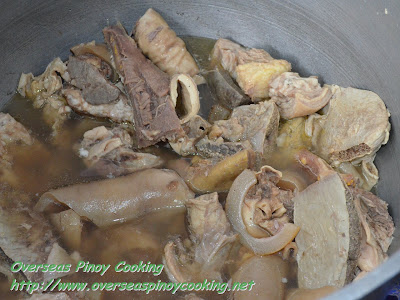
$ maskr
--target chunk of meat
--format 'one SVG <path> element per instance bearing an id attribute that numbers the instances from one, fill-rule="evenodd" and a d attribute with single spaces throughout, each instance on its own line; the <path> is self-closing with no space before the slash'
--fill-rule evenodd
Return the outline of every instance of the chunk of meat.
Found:
<path id="1" fill-rule="evenodd" d="M 62 204 L 74 210 L 77 214 L 90 220 L 96 225 L 100 227 L 135 219 L 140 217 L 148 213 L 165 209 L 180 208 L 184 207 L 184 199 L 192 198 L 194 194 L 190 190 L 180 176 L 173 171 L 162 169 L 146 169 L 124 176 L 108 179 L 73 185 L 49 191 L 43 194 L 37 203 L 35 209 L 41 212 L 48 212 L 49 208 L 54 204 Z"/>
<path id="2" fill-rule="evenodd" d="M 317 77 L 301 78 L 298 73 L 286 72 L 278 76 L 270 83 L 269 96 L 271 97 L 271 101 L 274 101 L 278 107 L 281 117 L 285 119 L 291 119 L 312 114 L 324 107 L 329 101 L 332 95 L 330 88 L 326 86 L 322 88 L 318 82 Z"/>
<path id="3" fill-rule="evenodd" d="M 204 75 L 211 90 L 218 100 L 221 103 L 225 106 L 232 109 L 238 106 L 251 103 L 250 99 L 239 87 L 234 81 L 231 77 L 229 73 L 220 66 L 216 66 L 215 69 L 207 72 Z"/>
<path id="4" fill-rule="evenodd" d="M 14 119 L 11 115 L 0 112 L 0 141 L 2 146 L 6 146 L 12 143 L 20 143 L 24 144 L 29 145 L 33 144 L 34 140 L 31 136 L 27 129 L 21 124 Z"/>
<path id="5" fill-rule="evenodd" d="M 65 252 L 57 243 L 57 240 L 52 230 L 51 226 L 43 216 L 33 211 L 31 205 L 31 201 L 27 195 L 15 191 L 3 185 L 0 190 L 1 191 L 0 204 L 0 247 L 9 258 L 14 261 L 20 261 L 26 264 L 36 264 L 55 263 L 54 258 L 60 263 L 70 263 L 58 260 L 60 249 Z M 50 274 L 39 271 L 33 272 L 25 271 L 24 274 L 29 280 L 36 281 L 42 281 L 46 279 L 56 278 L 67 275 L 67 273 L 58 272 Z"/>
<path id="6" fill-rule="evenodd" d="M 200 159 L 196 157 L 192 160 L 192 164 L 184 171 L 184 177 L 186 181 L 193 190 L 200 193 L 215 192 L 215 191 L 219 192 L 228 191 L 234 180 L 243 170 L 253 168 L 255 163 L 255 153 L 251 150 L 247 149 L 226 157 L 221 160 L 216 158 L 210 159 Z"/>
<path id="7" fill-rule="evenodd" d="M 371 271 L 384 261 L 387 257 L 386 253 L 393 239 L 394 225 L 393 221 L 388 212 L 388 204 L 372 193 L 356 188 L 352 188 L 351 191 L 355 201 L 355 205 L 362 227 L 361 254 L 358 260 L 358 266 L 362 271 L 367 272 Z"/>
<path id="8" fill-rule="evenodd" d="M 277 76 L 283 73 L 291 70 L 291 64 L 285 60 L 279 60 L 275 59 L 267 63 L 249 63 L 241 65 L 236 68 L 237 78 L 237 83 L 247 95 L 251 98 L 253 102 L 258 102 L 258 101 L 267 99 L 270 97 L 269 93 L 269 89 L 271 81 Z"/>
<path id="9" fill-rule="evenodd" d="M 181 137 L 176 141 L 171 141 L 169 142 L 173 150 L 177 153 L 183 156 L 192 155 L 196 154 L 196 148 L 195 146 L 197 142 L 206 135 L 209 130 L 211 126 L 208 122 L 201 117 L 197 115 L 181 126 L 186 134 L 182 137 Z"/>
<path id="10" fill-rule="evenodd" d="M 184 134 L 169 95 L 169 80 L 168 75 L 164 73 L 149 61 L 145 57 L 138 47 L 133 39 L 128 36 L 124 28 L 120 25 L 108 27 L 103 30 L 106 41 L 109 46 L 113 51 L 113 55 L 116 67 L 123 80 L 126 91 L 133 107 L 137 141 L 140 148 L 146 147 L 157 143 L 162 140 L 175 140 Z"/>
<path id="11" fill-rule="evenodd" d="M 167 272 L 170 280 L 176 282 L 203 281 L 204 279 L 221 281 L 222 279 L 220 272 L 231 249 L 234 242 L 236 241 L 237 235 L 233 233 L 224 211 L 218 200 L 218 193 L 213 193 L 200 196 L 194 199 L 187 200 L 185 203 L 187 209 L 190 238 L 189 247 L 185 247 L 179 239 L 167 243 L 164 250 L 164 259 Z"/>
<path id="12" fill-rule="evenodd" d="M 276 255 L 269 255 L 267 256 L 255 256 L 245 261 L 235 273 L 232 277 L 232 282 L 249 282 L 248 290 L 241 290 L 237 289 L 231 292 L 231 299 L 238 300 L 271 300 L 284 299 L 285 289 L 285 279 L 287 280 L 289 273 L 289 264 Z"/>
<path id="13" fill-rule="evenodd" d="M 11 147 L 19 145 L 29 146 L 34 143 L 34 139 L 25 127 L 14 119 L 11 115 L 0 112 L 0 179 L 1 182 L 7 182 L 15 187 L 17 185 L 19 180 L 13 170 L 13 158 L 12 151 Z"/>
<path id="14" fill-rule="evenodd" d="M 300 288 L 314 289 L 329 285 L 339 288 L 353 279 L 358 259 L 360 255 L 360 223 L 351 193 L 337 173 L 332 172 L 309 186 L 293 198 L 294 206 L 294 222 L 301 228 L 296 238 L 298 249 L 297 259 L 298 263 L 298 283 Z"/>
<path id="15" fill-rule="evenodd" d="M 271 81 L 277 76 L 292 69 L 290 63 L 284 60 L 278 60 L 274 59 L 265 51 L 261 49 L 248 49 L 228 40 L 223 39 L 219 39 L 216 43 L 212 52 L 211 57 L 213 64 L 217 65 L 220 64 L 234 78 L 245 93 L 255 102 L 269 97 L 269 86 Z"/>
<path id="16" fill-rule="evenodd" d="M 171 76 L 177 74 L 188 74 L 193 77 L 195 75 L 200 71 L 193 58 L 187 50 L 184 41 L 176 36 L 175 32 L 171 29 L 163 18 L 154 9 L 150 8 L 146 12 L 137 22 L 135 27 L 134 34 L 136 40 L 143 53 L 152 60 L 152 62 L 165 72 Z"/>
<path id="17" fill-rule="evenodd" d="M 97 105 L 93 105 L 85 101 L 80 90 L 72 89 L 68 88 L 63 90 L 63 94 L 64 94 L 66 98 L 68 103 L 75 111 L 97 117 L 103 117 L 108 118 L 118 123 L 127 122 L 134 123 L 133 109 L 129 101 L 125 95 L 121 92 L 119 99 L 114 103 L 105 104 Z"/>
<path id="18" fill-rule="evenodd" d="M 248 232 L 255 237 L 265 237 L 275 235 L 279 232 L 286 223 L 293 222 L 293 203 L 292 201 L 293 195 L 291 191 L 281 190 L 276 186 L 282 176 L 280 172 L 268 166 L 264 166 L 256 175 L 257 179 L 257 184 L 250 188 L 244 200 L 242 210 L 242 216 Z"/>
<path id="19" fill-rule="evenodd" d="M 199 154 L 207 158 L 217 158 L 222 159 L 228 156 L 233 155 L 243 150 L 248 149 L 252 149 L 252 146 L 249 141 L 237 142 L 225 142 L 221 136 L 215 140 L 211 140 L 206 136 L 199 141 L 195 146 Z"/>
<path id="20" fill-rule="evenodd" d="M 323 115 L 314 114 L 310 116 L 306 123 L 306 132 L 312 139 L 312 145 L 316 153 L 340 171 L 342 163 L 350 162 L 352 165 L 361 169 L 362 175 L 370 183 L 366 186 L 370 188 L 372 183 L 378 179 L 378 173 L 376 168 L 373 163 L 374 156 L 381 146 L 387 143 L 390 129 L 389 114 L 382 99 L 373 92 L 351 88 L 344 88 L 337 86 L 331 86 L 333 95 Z"/>
<path id="21" fill-rule="evenodd" d="M 221 137 L 230 142 L 240 142 L 249 141 L 254 151 L 265 155 L 271 151 L 275 146 L 278 132 L 279 120 L 279 111 L 274 103 L 265 101 L 260 103 L 242 106 L 235 108 L 228 120 L 221 120 L 214 123 L 208 136 L 210 139 L 214 140 Z"/>
<path id="22" fill-rule="evenodd" d="M 94 56 L 77 56 L 79 57 L 70 56 L 67 66 L 71 81 L 69 83 L 81 90 L 82 97 L 90 104 L 95 105 L 104 104 L 108 104 L 112 102 L 117 101 L 121 93 L 119 89 L 105 78 L 101 71 L 108 73 L 112 72 L 110 66 L 101 61 L 101 59 Z"/>
<path id="23" fill-rule="evenodd" d="M 100 126 L 86 132 L 85 133 L 79 147 L 78 152 L 79 156 L 82 157 L 85 163 L 89 169 L 84 174 L 88 175 L 92 174 L 106 176 L 116 176 L 128 174 L 139 170 L 156 167 L 161 165 L 162 161 L 159 157 L 146 153 L 139 153 L 132 150 L 132 139 L 127 131 L 120 127 L 115 127 L 112 129 L 108 129 L 104 126 Z"/>
<path id="24" fill-rule="evenodd" d="M 64 98 L 59 94 L 62 87 L 62 80 L 70 81 L 70 79 L 66 64 L 63 63 L 60 58 L 56 58 L 47 66 L 45 72 L 38 76 L 34 77 L 32 73 L 22 74 L 18 86 L 18 92 L 23 96 L 32 100 L 34 108 L 43 108 L 43 114 L 45 121 L 53 128 L 53 134 L 56 134 L 64 122 L 70 116 L 71 109 L 67 104 Z"/>
<path id="25" fill-rule="evenodd" d="M 236 71 L 236 66 L 249 63 L 267 63 L 273 60 L 273 59 L 265 50 L 261 49 L 251 49 L 243 47 L 238 44 L 226 39 L 218 39 L 214 46 L 211 54 L 211 58 L 214 64 L 220 64 L 225 70 L 229 72 L 232 77 L 236 79 L 237 78 Z"/>

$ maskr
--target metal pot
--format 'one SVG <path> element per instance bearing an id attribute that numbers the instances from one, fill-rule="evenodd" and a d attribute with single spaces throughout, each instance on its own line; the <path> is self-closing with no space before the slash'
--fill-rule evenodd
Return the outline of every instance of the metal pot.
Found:
<path id="1" fill-rule="evenodd" d="M 336 0 L 300 0 L 296 1 L 280 0 L 199 0 L 195 1 L 185 0 L 170 1 L 162 0 L 131 1 L 125 0 L 88 0 L 84 1 L 50 0 L 27 1 L 23 0 L 2 0 L 0 4 L 0 52 L 2 56 L 0 67 L 0 107 L 14 94 L 21 71 L 41 73 L 49 61 L 58 56 L 67 60 L 70 47 L 78 43 L 94 40 L 103 41 L 101 29 L 120 20 L 129 30 L 149 6 L 159 11 L 178 34 L 215 38 L 222 37 L 230 38 L 247 46 L 263 48 L 276 58 L 284 58 L 291 62 L 294 70 L 305 76 L 318 75 L 323 82 L 372 90 L 381 96 L 390 110 L 392 127 L 390 142 L 379 151 L 376 161 L 381 178 L 377 187 L 377 194 L 390 204 L 390 212 L 398 227 L 400 223 L 400 203 L 398 199 L 400 192 L 400 164 L 398 158 L 400 154 L 400 143 L 397 132 L 400 127 L 399 113 L 400 109 L 400 3 L 396 0 Z M 333 299 L 354 299 L 367 296 L 376 298 L 381 296 L 391 278 L 400 272 L 400 239 L 398 229 L 389 252 L 389 260 L 365 278 L 346 287 L 329 298 Z"/>

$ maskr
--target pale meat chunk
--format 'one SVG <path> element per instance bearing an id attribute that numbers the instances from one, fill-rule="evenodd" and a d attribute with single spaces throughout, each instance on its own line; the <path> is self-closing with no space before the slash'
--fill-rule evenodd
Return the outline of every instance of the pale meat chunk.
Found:
<path id="1" fill-rule="evenodd" d="M 70 258 L 65 251 L 57 244 L 57 240 L 50 225 L 43 215 L 33 211 L 30 201 L 31 201 L 27 195 L 17 192 L 3 185 L 2 184 L 0 191 L 0 247 L 9 258 L 14 261 L 20 261 L 26 264 L 62 263 L 70 263 Z M 41 271 L 35 272 L 24 271 L 24 275 L 30 280 L 35 281 L 41 281 L 68 275 L 68 273 L 57 272 L 53 273 L 45 273 Z"/>
<path id="2" fill-rule="evenodd" d="M 388 204 L 375 195 L 361 189 L 354 188 L 350 190 L 355 200 L 355 206 L 362 225 L 361 254 L 358 260 L 358 266 L 362 272 L 368 272 L 373 270 L 384 261 L 387 257 L 386 253 L 393 239 L 394 228 L 394 224 L 392 219 L 388 212 Z"/>
<path id="3" fill-rule="evenodd" d="M 338 170 L 351 173 L 361 180 L 360 186 L 367 189 L 371 189 L 378 179 L 378 171 L 373 162 L 376 153 L 382 145 L 386 144 L 389 138 L 390 125 L 389 120 L 390 115 L 384 103 L 380 97 L 373 92 L 369 91 L 352 88 L 344 88 L 337 86 L 331 86 L 333 94 L 329 104 L 324 109 L 324 115 L 315 114 L 310 116 L 306 123 L 306 134 L 312 138 L 312 146 L 315 152 Z"/>
<path id="4" fill-rule="evenodd" d="M 279 120 L 279 113 L 275 103 L 265 101 L 257 104 L 246 105 L 235 108 L 228 120 L 223 120 L 215 121 L 208 136 L 210 140 L 215 140 L 221 137 L 225 140 L 231 142 L 243 142 L 248 141 L 255 152 L 263 154 L 269 153 L 275 146 L 278 132 Z"/>
<path id="5" fill-rule="evenodd" d="M 309 186 L 293 198 L 294 206 L 294 223 L 301 228 L 295 240 L 298 247 L 297 261 L 298 265 L 298 283 L 300 288 L 314 289 L 329 286 L 341 287 L 353 279 L 356 266 L 360 251 L 360 223 L 351 194 L 338 174 L 333 172 Z"/>
<path id="6" fill-rule="evenodd" d="M 271 101 L 274 101 L 278 107 L 281 118 L 288 119 L 309 115 L 316 112 L 325 106 L 329 101 L 332 95 L 331 90 L 326 86 L 322 88 L 318 82 L 318 80 L 315 76 L 307 78 L 300 77 L 298 73 L 289 72 L 285 72 L 274 79 L 270 84 L 269 95 L 271 97 Z"/>
<path id="7" fill-rule="evenodd" d="M 119 126 L 112 129 L 108 129 L 104 126 L 100 126 L 86 132 L 85 133 L 78 149 L 78 155 L 83 158 L 84 162 L 89 169 L 83 174 L 88 175 L 116 176 L 128 174 L 140 170 L 156 167 L 161 165 L 162 161 L 159 157 L 148 153 L 141 153 L 133 151 L 132 146 L 133 142 L 131 137 L 127 131 Z"/>
<path id="8" fill-rule="evenodd" d="M 320 115 L 315 115 L 310 118 L 306 127 L 307 134 L 312 137 L 312 145 L 319 155 L 330 163 L 336 165 L 342 162 L 361 160 L 366 157 L 374 155 L 382 145 L 387 143 L 389 136 L 390 125 L 389 120 L 390 115 L 384 103 L 380 97 L 371 91 L 361 90 L 353 88 L 344 88 L 337 86 L 332 86 L 333 95 L 327 108 L 326 114 Z"/>
<path id="9" fill-rule="evenodd" d="M 214 46 L 211 56 L 214 64 L 220 63 L 225 70 L 229 72 L 232 77 L 236 79 L 236 66 L 243 64 L 256 62 L 257 63 L 267 63 L 273 60 L 273 59 L 265 50 L 261 49 L 252 49 L 243 47 L 238 44 L 226 39 L 218 39 Z"/>
<path id="10" fill-rule="evenodd" d="M 125 95 L 121 93 L 118 100 L 109 104 L 105 104 L 93 105 L 89 103 L 84 99 L 80 90 L 67 88 L 63 90 L 63 93 L 66 98 L 69 105 L 71 107 L 78 112 L 87 114 L 92 116 L 108 118 L 118 123 L 127 122 L 134 123 L 133 113 L 133 109 Z"/>
<path id="11" fill-rule="evenodd" d="M 63 79 L 67 81 L 70 79 L 66 64 L 62 62 L 60 58 L 56 58 L 47 66 L 45 72 L 38 76 L 34 77 L 32 73 L 22 74 L 18 86 L 18 92 L 23 96 L 32 100 L 35 108 L 43 108 L 43 116 L 47 124 L 51 125 L 55 136 L 62 125 L 69 117 L 71 109 L 67 104 L 64 98 L 60 94 Z"/>
<path id="12" fill-rule="evenodd" d="M 253 102 L 257 102 L 261 99 L 265 99 L 269 97 L 269 86 L 271 81 L 277 76 L 283 73 L 291 70 L 291 64 L 285 60 L 281 60 L 273 59 L 265 50 L 259 49 L 251 49 L 245 48 L 231 41 L 224 39 L 219 39 L 214 46 L 211 56 L 212 64 L 217 66 L 219 64 L 233 77 L 244 92 L 249 95 Z"/>
<path id="13" fill-rule="evenodd" d="M 146 12 L 136 23 L 134 35 L 137 42 L 143 53 L 151 59 L 153 63 L 159 67 L 163 71 L 171 76 L 177 74 L 188 74 L 192 76 L 196 75 L 199 71 L 199 69 L 190 53 L 187 50 L 184 41 L 176 36 L 175 32 L 171 29 L 163 18 L 154 10 L 150 7 Z"/>
<path id="14" fill-rule="evenodd" d="M 178 282 L 203 281 L 204 279 L 222 281 L 221 270 L 237 237 L 233 232 L 222 207 L 218 200 L 218 193 L 203 195 L 195 199 L 187 200 L 185 203 L 187 209 L 190 238 L 183 243 L 180 238 L 168 242 L 164 250 L 164 262 L 168 276 L 171 281 Z"/>
<path id="15" fill-rule="evenodd" d="M 14 119 L 11 115 L 0 112 L 0 139 L 1 145 L 5 146 L 12 143 L 20 143 L 24 144 L 29 145 L 33 144 L 34 140 L 31 136 L 27 129 L 21 124 Z"/>

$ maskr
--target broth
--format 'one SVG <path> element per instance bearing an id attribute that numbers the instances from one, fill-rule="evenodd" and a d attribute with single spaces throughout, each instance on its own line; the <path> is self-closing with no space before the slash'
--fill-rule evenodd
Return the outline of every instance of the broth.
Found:
<path id="1" fill-rule="evenodd" d="M 11 115 L 19 122 L 29 129 L 34 137 L 40 142 L 40 146 L 17 148 L 14 154 L 14 169 L 19 181 L 19 189 L 32 196 L 32 205 L 37 202 L 41 194 L 48 190 L 77 183 L 90 181 L 94 178 L 81 177 L 81 172 L 86 168 L 82 161 L 73 151 L 73 147 L 82 137 L 84 132 L 100 125 L 112 126 L 112 122 L 72 113 L 58 137 L 52 137 L 50 128 L 43 120 L 41 110 L 33 108 L 31 101 L 17 94 L 7 103 L 3 111 Z M 116 263 L 125 260 L 132 265 L 142 260 L 157 264 L 162 264 L 162 258 L 163 248 L 168 239 L 175 235 L 188 236 L 185 223 L 185 213 L 171 210 L 149 214 L 137 220 L 100 229 L 91 224 L 85 223 L 81 249 L 68 249 L 69 251 L 78 250 L 83 260 L 95 264 L 111 264 L 110 270 L 101 277 L 95 273 L 84 273 L 80 272 L 61 278 L 63 282 L 69 281 L 74 282 L 146 282 L 169 281 L 164 269 L 158 277 L 150 273 L 117 273 L 112 270 Z M 209 62 L 208 58 L 215 41 L 207 38 L 184 37 L 188 49 L 193 55 L 202 69 L 207 69 Z M 173 295 L 169 292 L 151 292 L 150 296 L 142 292 L 113 292 L 103 292 L 103 299 L 170 299 L 176 299 L 178 295 L 185 295 L 181 292 Z M 162 157 L 165 162 L 162 167 L 166 167 L 166 163 L 174 159 L 188 160 L 179 156 L 168 147 L 162 145 L 149 148 L 148 151 Z M 5 278 L 0 277 L 0 299 L 7 299 L 17 298 L 17 292 L 9 292 L 10 285 Z M 206 120 L 213 99 L 208 99 L 209 92 L 204 84 L 204 90 L 200 89 L 202 102 L 210 102 L 202 107 L 201 114 Z M 207 299 L 228 299 L 228 293 L 220 295 L 215 292 L 197 293 Z M 295 286 L 296 263 L 291 263 L 291 275 L 286 285 L 289 289 Z M 287 155 L 281 152 L 274 156 L 273 162 L 282 161 L 288 162 L 289 167 L 293 163 Z M 231 263 L 226 268 L 232 275 L 237 267 L 233 262 L 238 258 L 234 255 L 228 259 Z M 278 167 L 283 164 L 271 162 L 273 166 Z"/>

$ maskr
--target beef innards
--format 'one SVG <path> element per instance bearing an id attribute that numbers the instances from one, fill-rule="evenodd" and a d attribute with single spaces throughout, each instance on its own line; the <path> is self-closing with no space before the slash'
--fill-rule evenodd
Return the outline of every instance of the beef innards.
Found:
<path id="1" fill-rule="evenodd" d="M 266 50 L 246 47 L 228 39 L 180 38 L 158 12 L 150 8 L 136 23 L 128 24 L 129 33 L 120 22 L 103 29 L 104 41 L 85 41 L 78 45 L 72 45 L 69 59 L 52 58 L 42 74 L 22 73 L 17 89 L 19 96 L 9 102 L 0 116 L 0 299 L 116 299 L 175 299 L 316 299 L 329 294 L 356 280 L 361 280 L 387 259 L 395 228 L 386 202 L 373 192 L 380 176 L 374 160 L 380 148 L 388 142 L 390 129 L 389 113 L 382 99 L 372 91 L 321 83 L 316 76 L 304 77 L 292 71 L 291 63 L 282 58 L 273 58 Z M 56 291 L 27 295 L 23 290 L 10 292 L 10 282 L 26 280 L 46 282 L 63 277 L 63 281 L 149 282 L 159 279 L 176 283 L 212 281 L 230 284 L 240 281 L 255 281 L 254 290 L 220 293 L 209 291 L 146 294 L 136 291 Z M 63 272 L 9 272 L 14 261 L 26 264 L 76 264 L 80 260 L 98 264 L 116 264 L 121 261 L 136 265 L 140 261 L 162 264 L 165 270 L 155 279 L 149 274 L 107 272 L 102 279 L 95 274 Z M 205 41 L 215 44 L 212 50 L 202 46 Z"/>

